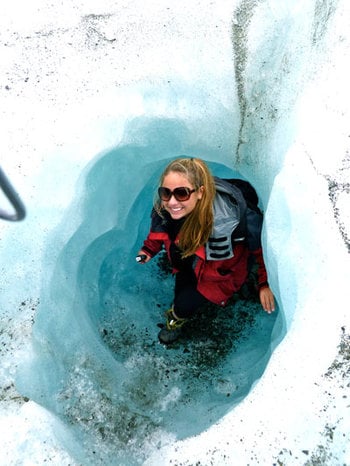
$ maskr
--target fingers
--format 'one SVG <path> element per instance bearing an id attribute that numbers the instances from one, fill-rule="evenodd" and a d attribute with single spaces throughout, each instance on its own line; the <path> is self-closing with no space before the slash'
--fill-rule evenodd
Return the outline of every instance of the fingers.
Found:
<path id="1" fill-rule="evenodd" d="M 135 259 L 137 261 L 135 262 L 142 263 L 140 264 L 148 262 L 151 258 L 151 257 L 144 253 L 141 249 Z"/>
<path id="2" fill-rule="evenodd" d="M 136 259 L 136 261 L 140 263 L 144 263 L 146 261 L 147 257 L 145 254 L 139 254 L 141 255 L 137 255 L 135 259 Z"/>
<path id="3" fill-rule="evenodd" d="M 270 314 L 271 313 L 275 311 L 275 303 L 273 294 L 269 287 L 266 287 L 260 290 L 260 292 L 259 297 L 260 295 L 260 301 L 262 306 L 265 311 L 266 312 Z"/>

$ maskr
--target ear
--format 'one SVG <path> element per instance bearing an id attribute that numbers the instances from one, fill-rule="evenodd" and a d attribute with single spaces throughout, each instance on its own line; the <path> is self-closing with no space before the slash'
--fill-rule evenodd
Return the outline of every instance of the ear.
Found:
<path id="1" fill-rule="evenodd" d="M 198 199 L 202 199 L 202 198 L 204 191 L 204 186 L 201 186 L 198 190 L 198 195 L 197 193 Z"/>

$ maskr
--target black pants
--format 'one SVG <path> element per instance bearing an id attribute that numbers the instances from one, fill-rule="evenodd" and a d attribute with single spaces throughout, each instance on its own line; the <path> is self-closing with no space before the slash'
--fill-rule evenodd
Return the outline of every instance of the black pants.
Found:
<path id="1" fill-rule="evenodd" d="M 174 309 L 176 316 L 180 318 L 189 318 L 195 315 L 199 308 L 209 301 L 201 294 L 197 290 L 197 281 L 193 271 L 191 273 L 179 271 L 175 277 Z"/>

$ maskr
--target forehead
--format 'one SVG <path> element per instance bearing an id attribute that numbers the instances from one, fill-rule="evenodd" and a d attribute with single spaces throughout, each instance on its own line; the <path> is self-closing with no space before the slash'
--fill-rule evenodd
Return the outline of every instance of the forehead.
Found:
<path id="1" fill-rule="evenodd" d="M 192 188 L 193 187 L 186 175 L 178 172 L 174 172 L 172 171 L 165 175 L 164 177 L 162 185 L 164 187 L 174 188 L 177 187 L 188 187 Z"/>

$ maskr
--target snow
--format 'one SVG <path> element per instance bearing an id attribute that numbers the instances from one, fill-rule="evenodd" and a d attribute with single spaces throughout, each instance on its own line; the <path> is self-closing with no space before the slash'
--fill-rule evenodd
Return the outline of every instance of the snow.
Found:
<path id="1" fill-rule="evenodd" d="M 349 7 L 345 1 L 206 1 L 110 1 L 50 2 L 46 0 L 16 1 L 3 4 L 0 25 L 1 64 L 1 165 L 25 203 L 28 215 L 22 223 L 1 222 L 0 330 L 1 356 L 0 465 L 67 464 L 235 464 L 350 464 L 348 400 L 349 303 L 349 109 Z M 205 157 L 219 176 L 236 169 L 256 185 L 265 211 L 264 244 L 271 285 L 279 302 L 279 312 L 269 320 L 253 307 L 238 306 L 233 325 L 243 325 L 238 316 L 249 316 L 251 327 L 244 328 L 232 348 L 217 346 L 222 352 L 214 357 L 215 331 L 206 341 L 197 336 L 185 347 L 166 350 L 156 342 L 156 324 L 171 296 L 170 278 L 158 278 L 156 265 L 137 273 L 133 257 L 147 228 L 148 213 L 157 176 L 168 159 L 181 154 Z"/>

